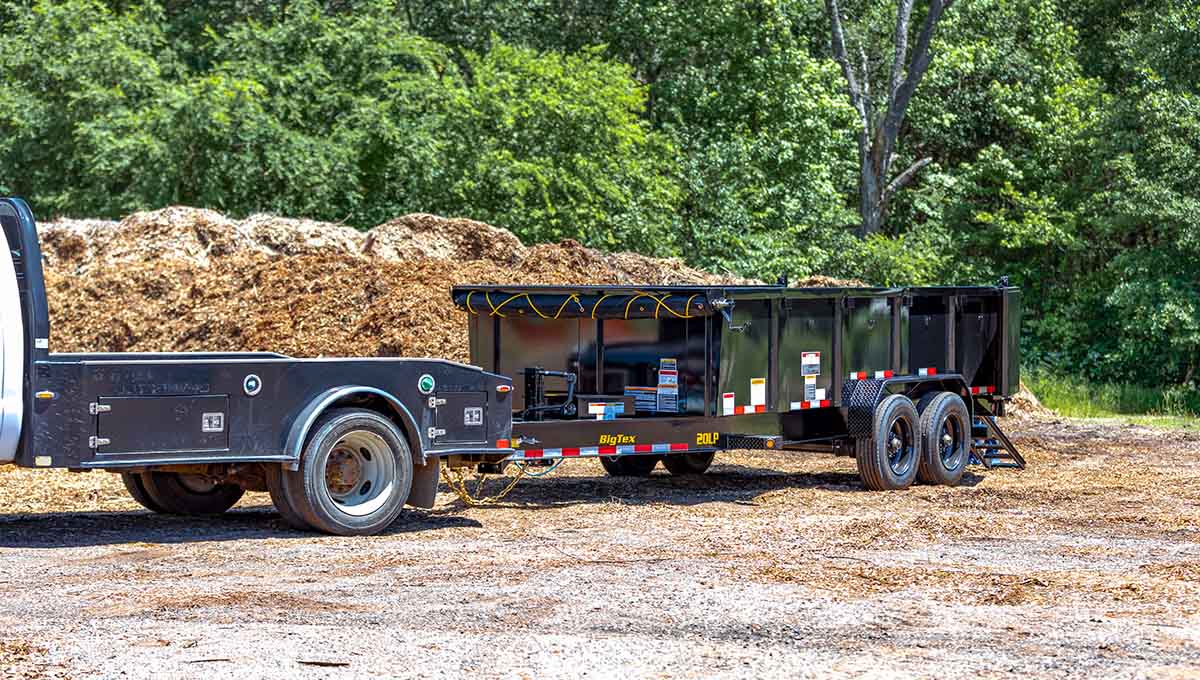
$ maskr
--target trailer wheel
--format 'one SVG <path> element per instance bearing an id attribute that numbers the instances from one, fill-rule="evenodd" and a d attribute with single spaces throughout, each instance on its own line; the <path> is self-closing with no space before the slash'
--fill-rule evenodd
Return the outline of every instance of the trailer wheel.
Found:
<path id="1" fill-rule="evenodd" d="M 622 477 L 645 477 L 650 475 L 660 460 L 659 456 L 639 455 L 628 455 L 626 456 L 601 456 L 599 459 L 602 466 L 608 475 Z"/>
<path id="2" fill-rule="evenodd" d="M 281 470 L 281 478 L 284 495 L 291 506 L 312 527 L 328 533 L 340 535 L 364 535 L 377 533 L 388 527 L 400 513 L 410 493 L 414 475 L 412 455 L 403 435 L 394 423 L 379 413 L 363 409 L 337 409 L 324 414 L 313 427 L 313 434 L 306 445 L 297 471 Z"/>
<path id="3" fill-rule="evenodd" d="M 166 513 L 184 515 L 219 515 L 231 508 L 244 495 L 244 491 L 239 485 L 218 483 L 199 475 L 155 471 L 145 473 L 140 477 L 148 497 Z"/>
<path id="4" fill-rule="evenodd" d="M 921 456 L 918 468 L 918 477 L 922 482 L 949 485 L 957 485 L 965 471 L 969 458 L 970 436 L 968 409 L 959 395 L 949 392 L 941 392 L 929 399 L 921 410 L 919 430 L 921 443 Z"/>
<path id="5" fill-rule="evenodd" d="M 121 473 L 122 481 L 127 491 L 132 498 L 146 509 L 158 513 L 163 513 L 164 509 L 151 499 L 142 481 L 140 473 Z"/>
<path id="6" fill-rule="evenodd" d="M 704 474 L 710 466 L 715 456 L 715 452 L 690 452 L 692 453 L 667 455 L 662 458 L 663 466 L 673 475 L 679 476 Z"/>
<path id="7" fill-rule="evenodd" d="M 897 490 L 909 487 L 915 479 L 919 467 L 920 447 L 918 432 L 919 421 L 916 409 L 911 400 L 903 395 L 887 396 L 875 409 L 872 438 L 855 439 L 857 468 L 864 485 L 871 490 Z"/>
<path id="8" fill-rule="evenodd" d="M 268 492 L 273 504 L 285 523 L 295 529 L 305 531 L 313 528 L 295 508 L 293 508 L 284 490 L 282 481 L 283 469 L 282 465 L 268 463 L 263 465 L 264 475 Z"/>

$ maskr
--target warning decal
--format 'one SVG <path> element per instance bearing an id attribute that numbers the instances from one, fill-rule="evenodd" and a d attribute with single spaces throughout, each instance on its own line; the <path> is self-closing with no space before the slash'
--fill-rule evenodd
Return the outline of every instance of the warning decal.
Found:
<path id="1" fill-rule="evenodd" d="M 801 352 L 801 374 L 804 376 L 813 376 L 820 375 L 820 352 Z"/>

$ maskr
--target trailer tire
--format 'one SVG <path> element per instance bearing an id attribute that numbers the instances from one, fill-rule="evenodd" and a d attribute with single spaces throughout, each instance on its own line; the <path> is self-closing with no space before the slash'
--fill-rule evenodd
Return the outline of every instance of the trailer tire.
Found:
<path id="1" fill-rule="evenodd" d="M 298 471 L 282 470 L 281 478 L 284 495 L 291 506 L 313 528 L 335 535 L 366 535 L 378 533 L 390 526 L 403 509 L 411 490 L 414 475 L 412 455 L 404 436 L 394 422 L 377 412 L 364 409 L 343 408 L 328 411 L 315 423 L 300 460 Z"/>
<path id="2" fill-rule="evenodd" d="M 211 482 L 200 476 L 169 472 L 152 471 L 142 474 L 141 480 L 149 498 L 166 513 L 182 515 L 220 515 L 236 504 L 244 494 L 244 490 L 238 485 Z"/>
<path id="3" fill-rule="evenodd" d="M 682 476 L 704 474 L 710 466 L 715 456 L 715 452 L 688 452 L 690 453 L 666 455 L 662 459 L 663 466 L 673 475 Z"/>
<path id="4" fill-rule="evenodd" d="M 905 395 L 892 395 L 883 399 L 874 410 L 873 437 L 855 439 L 855 452 L 858 471 L 865 487 L 876 491 L 905 489 L 910 486 L 916 478 L 920 459 L 920 445 L 918 433 L 919 419 L 914 403 Z"/>
<path id="5" fill-rule="evenodd" d="M 969 414 L 965 404 L 959 395 L 949 392 L 940 392 L 929 399 L 920 411 L 920 427 L 921 456 L 918 468 L 918 477 L 922 482 L 954 486 L 960 481 L 966 469 L 970 454 L 970 439 Z"/>
<path id="6" fill-rule="evenodd" d="M 150 497 L 142 481 L 140 473 L 121 473 L 122 481 L 128 493 L 134 500 L 145 508 L 153 512 L 161 513 L 166 511 Z"/>
<path id="7" fill-rule="evenodd" d="M 660 460 L 659 456 L 637 455 L 620 455 L 618 456 L 601 456 L 599 459 L 602 466 L 608 475 L 619 477 L 645 477 L 650 475 Z"/>
<path id="8" fill-rule="evenodd" d="M 283 471 L 283 466 L 278 464 L 266 463 L 263 468 L 267 489 L 274 506 L 279 513 L 285 524 L 295 529 L 303 531 L 309 531 L 314 529 L 295 508 L 293 508 L 284 490 L 282 481 Z"/>

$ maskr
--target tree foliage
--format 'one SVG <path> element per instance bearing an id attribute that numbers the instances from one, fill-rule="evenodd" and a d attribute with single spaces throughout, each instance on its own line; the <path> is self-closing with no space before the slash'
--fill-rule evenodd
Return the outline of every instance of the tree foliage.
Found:
<path id="1" fill-rule="evenodd" d="M 1200 6 L 1185 0 L 957 0 L 928 46 L 932 60 L 899 126 L 893 170 L 932 159 L 890 203 L 879 234 L 857 237 L 860 115 L 846 98 L 842 69 L 833 61 L 825 3 L 809 0 L 474 0 L 468 3 L 415 0 L 218 0 L 207 3 L 124 0 L 11 0 L 0 3 L 0 192 L 24 194 L 43 215 L 111 216 L 176 202 L 207 206 L 235 214 L 269 211 L 369 226 L 410 210 L 467 215 L 511 228 L 528 242 L 571 237 L 595 246 L 683 256 L 695 265 L 768 279 L 817 273 L 852 276 L 879 284 L 984 283 L 1006 274 L 1025 290 L 1026 358 L 1091 378 L 1199 388 L 1200 378 Z M 898 1 L 843 0 L 857 69 L 890 84 Z M 925 3 L 915 3 L 911 26 L 923 26 Z"/>

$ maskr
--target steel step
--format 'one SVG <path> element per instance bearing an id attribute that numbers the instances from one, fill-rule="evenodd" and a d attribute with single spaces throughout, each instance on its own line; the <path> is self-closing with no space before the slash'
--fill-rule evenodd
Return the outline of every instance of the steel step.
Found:
<path id="1" fill-rule="evenodd" d="M 978 464 L 988 469 L 1025 469 L 1026 462 L 1006 435 L 1002 432 L 991 415 L 975 416 L 972 423 L 972 447 L 970 460 L 972 464 Z"/>

